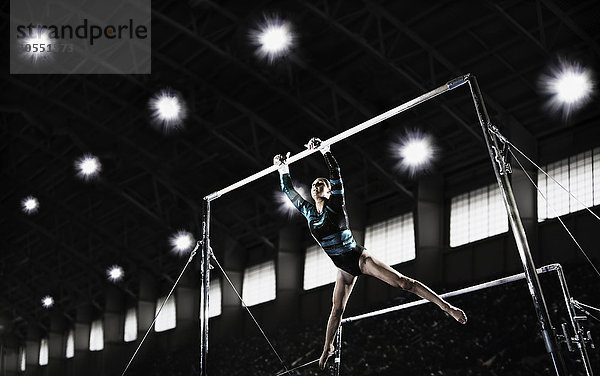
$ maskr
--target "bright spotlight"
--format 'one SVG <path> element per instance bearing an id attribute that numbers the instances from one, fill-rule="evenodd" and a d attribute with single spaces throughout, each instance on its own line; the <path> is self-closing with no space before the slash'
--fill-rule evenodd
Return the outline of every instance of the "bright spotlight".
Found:
<path id="1" fill-rule="evenodd" d="M 49 61 L 52 57 L 52 49 L 54 46 L 52 40 L 49 38 L 48 33 L 41 28 L 31 29 L 31 33 L 22 45 L 23 50 L 22 55 L 25 59 L 29 60 L 34 63 L 37 63 L 41 61 Z"/>
<path id="2" fill-rule="evenodd" d="M 37 199 L 35 197 L 31 196 L 27 196 L 21 201 L 22 211 L 27 214 L 34 214 L 38 211 L 39 207 L 39 203 Z"/>
<path id="3" fill-rule="evenodd" d="M 97 176 L 101 170 L 101 164 L 98 158 L 90 154 L 86 154 L 81 157 L 77 159 L 75 163 L 75 167 L 77 171 L 77 175 L 84 180 L 89 180 Z"/>
<path id="4" fill-rule="evenodd" d="M 420 140 L 413 140 L 407 143 L 401 148 L 400 152 L 405 163 L 410 166 L 418 166 L 429 161 L 429 159 L 431 156 L 431 150 L 429 142 L 425 138 Z"/>
<path id="5" fill-rule="evenodd" d="M 192 249 L 195 244 L 195 240 L 192 234 L 184 230 L 180 230 L 175 234 L 170 237 L 170 243 L 172 247 L 172 251 L 180 255 L 184 254 L 188 252 Z"/>
<path id="6" fill-rule="evenodd" d="M 286 194 L 278 190 L 275 194 L 275 198 L 278 204 L 279 204 L 278 211 L 282 214 L 290 218 L 297 213 L 299 213 L 295 206 L 289 199 Z M 294 182 L 294 186 L 296 190 L 302 197 L 306 199 L 311 196 L 306 196 L 306 190 L 300 185 Z"/>
<path id="7" fill-rule="evenodd" d="M 182 125 L 187 115 L 187 110 L 185 102 L 180 95 L 169 89 L 165 90 L 162 90 L 156 94 L 150 99 L 149 104 L 152 114 L 151 112 L 152 123 L 165 133 L 178 130 Z"/>
<path id="8" fill-rule="evenodd" d="M 43 297 L 41 301 L 44 308 L 51 308 L 54 304 L 54 300 L 52 296 L 48 295 L 47 295 Z"/>
<path id="9" fill-rule="evenodd" d="M 430 136 L 423 134 L 420 132 L 412 132 L 401 138 L 399 142 L 392 145 L 394 151 L 400 158 L 400 168 L 409 172 L 409 176 L 414 176 L 418 171 L 427 169 L 433 161 L 436 151 Z"/>
<path id="10" fill-rule="evenodd" d="M 556 67 L 551 68 L 551 73 L 543 75 L 541 79 L 541 85 L 544 92 L 550 96 L 547 105 L 554 113 L 561 112 L 564 118 L 568 118 L 571 113 L 579 109 L 590 101 L 595 86 L 592 71 L 584 67 L 577 63 L 571 63 L 561 59 Z"/>
<path id="11" fill-rule="evenodd" d="M 259 25 L 257 30 L 251 30 L 250 35 L 252 42 L 258 47 L 255 52 L 259 57 L 267 59 L 271 64 L 276 59 L 288 53 L 293 46 L 295 37 L 291 29 L 291 25 L 287 22 L 282 20 L 277 17 L 269 18 L 265 17 L 264 21 Z"/>
<path id="12" fill-rule="evenodd" d="M 109 280 L 113 282 L 117 282 L 121 280 L 124 276 L 124 273 L 123 268 L 117 265 L 114 265 L 107 269 L 107 276 Z"/>

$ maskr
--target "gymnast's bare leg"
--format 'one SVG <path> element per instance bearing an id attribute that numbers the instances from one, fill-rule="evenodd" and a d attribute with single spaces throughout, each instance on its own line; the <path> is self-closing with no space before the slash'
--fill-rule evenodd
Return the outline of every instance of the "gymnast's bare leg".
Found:
<path id="1" fill-rule="evenodd" d="M 460 309 L 451 305 L 434 292 L 428 287 L 419 281 L 406 277 L 394 269 L 374 257 L 367 251 L 363 251 L 359 262 L 359 266 L 362 273 L 368 275 L 375 277 L 394 287 L 398 287 L 415 294 L 422 298 L 430 301 L 434 303 L 441 309 L 446 312 L 461 324 L 465 324 L 467 320 L 466 314 Z"/>
<path id="2" fill-rule="evenodd" d="M 319 361 L 319 367 L 323 369 L 328 358 L 333 354 L 334 350 L 333 342 L 337 331 L 340 325 L 342 316 L 347 302 L 357 277 L 354 276 L 338 268 L 337 276 L 332 299 L 332 307 L 327 326 L 325 343 L 323 351 Z"/>

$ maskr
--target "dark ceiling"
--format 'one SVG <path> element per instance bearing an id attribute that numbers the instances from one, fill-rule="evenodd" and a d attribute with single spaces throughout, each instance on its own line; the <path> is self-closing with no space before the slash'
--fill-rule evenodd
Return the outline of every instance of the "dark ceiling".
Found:
<path id="1" fill-rule="evenodd" d="M 105 268 L 113 264 L 123 265 L 127 276 L 117 287 L 134 298 L 142 271 L 167 284 L 173 281 L 186 259 L 172 255 L 167 239 L 177 229 L 187 229 L 200 237 L 201 198 L 270 165 L 273 154 L 290 151 L 297 154 L 312 135 L 325 139 L 466 73 L 476 74 L 492 119 L 528 132 L 540 142 L 575 135 L 592 143 L 600 113 L 595 101 L 567 120 L 548 112 L 538 81 L 561 56 L 598 70 L 600 54 L 600 2 L 588 1 L 533 0 L 529 1 L 223 1 L 197 0 L 152 2 L 152 75 L 8 75 L 8 46 L 2 56 L 1 99 L 1 185 L 0 316 L 14 324 L 15 334 L 24 335 L 26 324 L 47 325 L 48 313 L 41 307 L 40 298 L 49 293 L 57 300 L 54 310 L 71 318 L 78 305 L 91 303 L 101 310 L 107 285 Z M 444 175 L 453 189 L 464 189 L 466 177 L 491 171 L 468 89 L 460 88 L 333 146 L 350 192 L 369 204 L 392 200 L 411 207 L 417 179 L 398 169 L 390 145 L 408 130 L 419 129 L 433 136 L 440 155 L 431 170 Z M 213 231 L 230 234 L 246 252 L 272 252 L 277 243 L 277 232 L 285 220 L 273 198 L 279 186 L 274 174 L 214 202 Z M 292 24 L 298 39 L 292 54 L 271 64 L 257 57 L 247 35 L 265 15 L 277 14 Z M 189 115 L 181 131 L 165 135 L 149 124 L 148 99 L 166 86 L 180 92 L 187 102 Z M 104 166 L 100 178 L 86 183 L 75 177 L 74 160 L 86 152 L 98 156 Z M 326 171 L 320 157 L 310 157 L 292 166 L 294 177 L 305 182 Z M 40 212 L 29 217 L 20 211 L 20 201 L 30 193 L 40 199 Z M 2 2 L 2 35 L 9 37 L 9 1 Z M 551 159 L 540 150 L 539 159 Z"/>

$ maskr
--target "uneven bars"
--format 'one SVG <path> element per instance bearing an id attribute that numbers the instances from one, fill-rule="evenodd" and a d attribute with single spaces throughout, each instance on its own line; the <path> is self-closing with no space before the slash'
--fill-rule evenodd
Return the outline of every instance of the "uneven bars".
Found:
<path id="1" fill-rule="evenodd" d="M 495 286 L 512 282 L 523 279 L 525 279 L 525 273 L 521 273 L 468 287 L 442 294 L 441 297 L 444 298 L 455 296 Z M 424 304 L 429 302 L 428 300 L 423 299 L 415 301 L 379 310 L 359 315 L 343 319 L 342 324 L 348 323 L 371 317 L 380 315 Z M 537 269 L 538 274 L 559 270 L 560 264 L 551 264 Z"/>
<path id="2" fill-rule="evenodd" d="M 322 142 L 322 146 L 328 146 L 338 142 L 364 130 L 387 119 L 439 95 L 462 85 L 468 81 L 470 74 L 466 74 L 458 77 L 433 90 L 370 119 Z M 205 200 L 210 201 L 271 173 L 277 171 L 277 166 L 273 165 L 246 178 L 220 190 L 214 192 L 204 197 Z M 290 164 L 303 158 L 317 151 L 317 149 L 308 149 L 288 158 L 286 163 Z"/>

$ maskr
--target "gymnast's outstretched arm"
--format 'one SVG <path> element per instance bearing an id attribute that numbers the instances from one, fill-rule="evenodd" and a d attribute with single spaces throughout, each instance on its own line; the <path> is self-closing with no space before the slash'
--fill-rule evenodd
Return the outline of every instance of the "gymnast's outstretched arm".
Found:
<path id="1" fill-rule="evenodd" d="M 286 162 L 286 157 L 280 154 L 279 154 L 274 157 L 273 161 L 274 165 L 278 166 L 278 172 L 279 170 L 281 188 L 282 190 L 297 209 L 306 217 L 308 216 L 308 211 L 311 204 L 302 197 L 296 190 L 293 185 L 289 171 L 289 167 Z"/>

